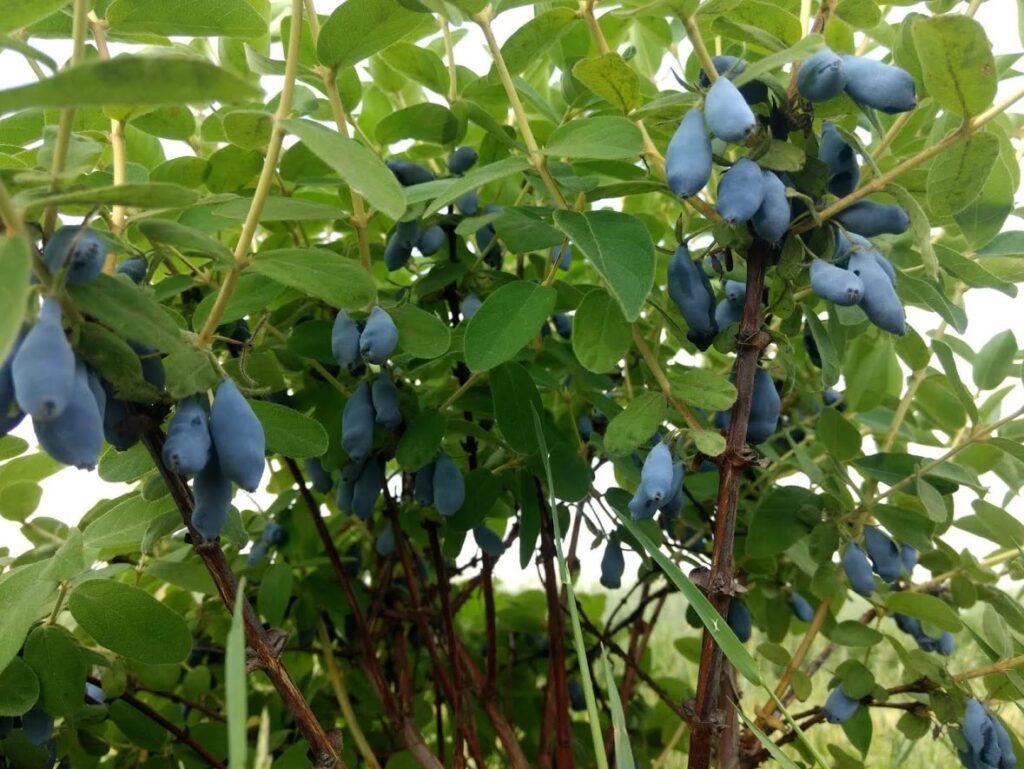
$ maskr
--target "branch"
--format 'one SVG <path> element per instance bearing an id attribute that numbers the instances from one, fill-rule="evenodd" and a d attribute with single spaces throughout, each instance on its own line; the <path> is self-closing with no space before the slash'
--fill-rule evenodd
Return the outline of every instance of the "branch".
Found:
<path id="1" fill-rule="evenodd" d="M 288 710 L 292 713 L 299 729 L 313 753 L 316 766 L 345 768 L 345 764 L 337 754 L 333 743 L 313 713 L 301 692 L 280 660 L 279 654 L 258 616 L 247 599 L 242 596 L 243 615 L 247 645 L 252 648 Z M 190 490 L 182 477 L 172 472 L 163 462 L 162 451 L 165 436 L 159 427 L 153 427 L 142 435 L 142 440 L 176 504 L 193 543 L 193 548 L 208 570 L 226 607 L 230 610 L 235 606 L 239 586 L 223 553 L 215 542 L 207 542 L 192 524 L 193 498 Z"/>
<path id="2" fill-rule="evenodd" d="M 347 689 L 344 683 L 343 676 L 335 658 L 332 644 L 329 638 L 324 623 L 320 621 L 318 629 L 327 675 L 346 723 L 358 750 L 367 764 L 372 769 L 380 769 L 380 765 L 362 730 L 350 700 Z"/>
<path id="3" fill-rule="evenodd" d="M 635 323 L 632 327 L 632 334 L 634 342 L 662 392 L 668 401 L 684 419 L 690 428 L 696 430 L 703 429 L 693 412 L 680 400 L 672 393 L 671 386 L 655 355 L 647 344 Z"/>
<path id="4" fill-rule="evenodd" d="M 695 16 L 690 15 L 680 17 L 686 31 L 687 36 L 698 58 L 705 73 L 712 84 L 718 79 L 719 75 L 700 33 Z"/>
<path id="5" fill-rule="evenodd" d="M 715 524 L 714 549 L 707 584 L 708 598 L 721 616 L 725 618 L 734 591 L 733 552 L 739 489 L 743 467 L 748 463 L 744 456 L 746 433 L 750 415 L 754 378 L 760 354 L 770 339 L 761 329 L 760 305 L 763 292 L 765 271 L 770 249 L 765 241 L 756 239 L 747 254 L 747 289 L 737 342 L 739 350 L 735 370 L 737 398 L 732 410 L 726 449 L 721 458 L 721 471 Z M 702 644 L 693 728 L 690 741 L 689 769 L 708 769 L 710 765 L 714 718 L 718 706 L 719 688 L 723 655 L 710 633 L 705 630 Z"/>
<path id="6" fill-rule="evenodd" d="M 251 203 L 233 254 L 234 263 L 221 286 L 209 315 L 196 340 L 196 345 L 201 348 L 208 344 L 214 334 L 227 307 L 242 272 L 252 259 L 250 252 L 264 206 L 273 184 L 284 135 L 283 121 L 291 116 L 292 102 L 300 55 L 303 8 L 302 0 L 291 0 L 291 25 L 286 56 L 284 81 L 261 171 Z"/>

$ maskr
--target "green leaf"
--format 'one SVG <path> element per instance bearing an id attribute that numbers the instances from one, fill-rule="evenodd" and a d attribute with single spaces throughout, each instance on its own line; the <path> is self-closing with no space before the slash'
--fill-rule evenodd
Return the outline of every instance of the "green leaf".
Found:
<path id="1" fill-rule="evenodd" d="M 348 0 L 336 7 L 322 27 L 317 44 L 317 55 L 321 63 L 335 70 L 354 65 L 412 33 L 424 18 L 395 0 Z"/>
<path id="2" fill-rule="evenodd" d="M 58 11 L 67 4 L 67 0 L 3 0 L 0 4 L 0 33 L 13 32 L 26 27 Z"/>
<path id="3" fill-rule="evenodd" d="M 26 204 L 26 210 L 31 211 L 39 210 L 50 206 L 67 205 L 121 205 L 143 208 L 181 208 L 191 206 L 200 198 L 197 192 L 175 184 L 155 182 L 103 187 L 98 187 L 67 191 L 28 200 Z"/>
<path id="4" fill-rule="evenodd" d="M 868 411 L 878 405 L 889 395 L 898 396 L 902 383 L 902 373 L 891 342 L 885 338 L 870 339 L 862 335 L 850 346 L 844 366 L 846 381 L 845 397 L 851 410 L 858 412 Z"/>
<path id="5" fill-rule="evenodd" d="M 841 374 L 841 369 L 839 357 L 828 333 L 821 321 L 813 311 L 805 307 L 804 312 L 805 321 L 810 328 L 822 362 L 822 384 L 827 388 L 836 384 Z"/>
<path id="6" fill-rule="evenodd" d="M 226 114 L 223 119 L 222 124 L 226 138 L 233 144 L 246 149 L 260 150 L 267 145 L 271 137 L 274 116 L 267 112 L 259 110 L 236 110 Z"/>
<path id="7" fill-rule="evenodd" d="M 429 360 L 437 358 L 447 353 L 451 345 L 451 329 L 435 315 L 410 303 L 406 303 L 387 310 L 399 331 L 399 349 L 414 358 Z"/>
<path id="8" fill-rule="evenodd" d="M 627 321 L 637 320 L 653 285 L 656 259 L 653 241 L 648 231 L 640 219 L 622 212 L 607 210 L 590 211 L 585 213 L 560 210 L 554 214 L 555 224 L 566 234 L 576 249 L 582 252 L 598 271 L 621 306 Z"/>
<path id="9" fill-rule="evenodd" d="M 866 647 L 875 645 L 883 640 L 883 635 L 875 629 L 855 620 L 849 620 L 837 623 L 828 635 L 831 640 L 840 645 L 847 646 Z"/>
<path id="10" fill-rule="evenodd" d="M 607 160 L 638 157 L 643 151 L 643 139 L 639 129 L 634 122 L 624 117 L 610 116 L 593 117 L 577 119 L 559 126 L 552 134 L 543 150 L 544 154 L 554 157 L 603 159 Z"/>
<path id="11" fill-rule="evenodd" d="M 319 422 L 295 410 L 279 404 L 266 401 L 253 400 L 248 402 L 264 428 L 268 452 L 294 458 L 319 457 L 327 451 L 328 437 L 325 429 Z"/>
<path id="12" fill-rule="evenodd" d="M 676 563 L 667 556 L 654 544 L 641 526 L 617 509 L 620 524 L 639 542 L 646 552 L 661 568 L 672 583 L 678 588 L 727 658 L 750 683 L 756 686 L 762 686 L 762 679 L 755 661 L 702 591 L 685 576 Z"/>
<path id="13" fill-rule="evenodd" d="M 94 323 L 84 323 L 79 328 L 79 336 L 76 350 L 83 359 L 112 386 L 117 397 L 125 400 L 150 403 L 160 399 L 160 392 L 146 381 L 143 376 L 141 361 L 137 353 L 118 335 L 104 326 Z"/>
<path id="14" fill-rule="evenodd" d="M 941 159 L 932 163 L 927 178 L 927 199 L 929 208 L 936 218 L 946 218 L 965 209 L 978 198 L 1000 152 L 1000 143 L 995 135 L 983 132 L 974 134 L 956 143 L 941 155 Z"/>
<path id="15" fill-rule="evenodd" d="M 384 144 L 390 144 L 406 139 L 411 139 L 438 144 L 448 144 L 457 140 L 460 130 L 460 123 L 456 116 L 447 108 L 438 104 L 422 103 L 391 112 L 378 122 L 375 131 L 376 140 Z"/>
<path id="16" fill-rule="evenodd" d="M 69 596 L 68 607 L 76 621 L 98 644 L 120 655 L 148 664 L 164 664 L 181 662 L 187 657 L 192 645 L 191 633 L 181 615 L 156 599 L 144 590 L 109 579 L 93 579 L 77 585 Z"/>
<path id="17" fill-rule="evenodd" d="M 224 245 L 201 231 L 175 221 L 160 219 L 146 219 L 138 223 L 139 231 L 153 243 L 169 245 L 188 254 L 194 254 L 208 258 L 228 260 L 232 259 L 232 252 Z"/>
<path id="18" fill-rule="evenodd" d="M 629 349 L 632 341 L 630 325 L 625 319 L 619 306 L 607 292 L 601 289 L 596 289 L 587 293 L 575 313 L 573 320 L 572 346 L 577 358 L 584 367 L 593 372 L 602 373 L 613 370 Z"/>
<path id="19" fill-rule="evenodd" d="M 876 26 L 882 19 L 882 15 L 875 0 L 840 0 L 835 9 L 836 15 L 852 26 L 859 29 L 870 29 Z"/>
<path id="20" fill-rule="evenodd" d="M 568 8 L 555 8 L 538 13 L 531 19 L 514 31 L 501 48 L 502 57 L 510 74 L 517 75 L 533 63 L 550 47 L 555 44 L 577 19 L 576 10 Z"/>
<path id="21" fill-rule="evenodd" d="M 666 405 L 664 397 L 659 392 L 645 391 L 629 403 L 626 409 L 615 416 L 609 423 L 605 437 L 604 446 L 607 453 L 613 456 L 627 455 L 648 441 L 665 419 Z"/>
<path id="22" fill-rule="evenodd" d="M 5 360 L 13 346 L 23 322 L 29 290 L 29 278 L 31 271 L 31 248 L 25 236 L 0 237 L 0 273 L 4 278 L 0 283 L 0 361 Z"/>
<path id="23" fill-rule="evenodd" d="M 529 167 L 529 162 L 524 156 L 511 156 L 490 164 L 474 168 L 462 177 L 451 182 L 445 190 L 435 198 L 424 211 L 423 217 L 428 217 L 455 201 L 466 193 L 492 182 L 523 171 Z"/>
<path id="24" fill-rule="evenodd" d="M 434 409 L 427 409 L 416 415 L 411 421 L 399 441 L 396 451 L 396 459 L 404 471 L 414 472 L 433 460 L 440 448 L 446 425 L 446 419 L 441 411 Z"/>
<path id="25" fill-rule="evenodd" d="M 43 625 L 32 631 L 25 644 L 24 659 L 34 670 L 38 679 L 40 692 L 40 705 L 53 716 L 68 716 L 77 712 L 83 705 L 83 692 L 89 666 L 77 641 L 63 628 L 53 625 Z"/>
<path id="26" fill-rule="evenodd" d="M 107 9 L 105 17 L 111 26 L 111 32 L 168 36 L 255 38 L 267 34 L 267 24 L 262 17 L 247 0 L 218 0 L 214 3 L 197 0 L 115 0 Z"/>
<path id="27" fill-rule="evenodd" d="M 511 448 L 519 453 L 528 454 L 535 452 L 538 447 L 535 431 L 530 421 L 523 417 L 533 408 L 541 411 L 543 407 L 537 387 L 526 368 L 517 363 L 507 362 L 491 370 L 488 378 L 493 401 L 495 418 L 504 438 Z"/>
<path id="28" fill-rule="evenodd" d="M 833 457 L 840 462 L 848 461 L 858 455 L 860 451 L 862 438 L 857 428 L 835 408 L 826 407 L 822 409 L 818 418 L 816 434 Z"/>
<path id="29" fill-rule="evenodd" d="M 285 614 L 291 597 L 293 577 L 291 567 L 285 563 L 276 563 L 264 572 L 259 589 L 257 601 L 258 609 L 264 620 L 272 626 L 280 626 L 284 620 Z"/>
<path id="30" fill-rule="evenodd" d="M 940 629 L 952 632 L 959 631 L 963 626 L 955 610 L 939 598 L 935 596 L 923 593 L 903 591 L 891 593 L 886 601 L 886 609 L 891 612 L 906 614 L 931 624 Z"/>
<path id="31" fill-rule="evenodd" d="M 582 59 L 573 66 L 573 75 L 586 87 L 627 114 L 637 107 L 641 103 L 639 75 L 615 52 L 609 52 L 599 56 Z"/>
<path id="32" fill-rule="evenodd" d="M 3 618 L 0 628 L 0 669 L 6 669 L 18 652 L 32 624 L 49 610 L 50 601 L 56 593 L 57 581 L 44 578 L 43 573 L 47 567 L 47 562 L 43 561 L 11 569 L 0 580 L 0 614 Z"/>
<path id="33" fill-rule="evenodd" d="M 1015 366 L 1015 358 L 1019 350 L 1013 331 L 1005 330 L 992 338 L 977 352 L 973 366 L 973 381 L 980 390 L 989 390 L 997 388 L 1013 370 Z"/>
<path id="34" fill-rule="evenodd" d="M 233 74 L 202 59 L 179 56 L 146 56 L 124 55 L 107 61 L 90 61 L 59 72 L 50 78 L 0 92 L 0 113 L 32 108 L 41 108 L 170 105 L 188 103 L 228 102 L 250 98 L 261 98 L 262 94 L 256 87 Z"/>
<path id="35" fill-rule="evenodd" d="M 20 716 L 29 711 L 37 701 L 39 694 L 39 682 L 32 668 L 20 657 L 14 657 L 0 674 L 0 717 L 15 717 Z"/>
<path id="36" fill-rule="evenodd" d="M 705 369 L 697 368 L 679 371 L 676 367 L 671 367 L 667 374 L 673 394 L 692 407 L 705 409 L 711 411 L 719 411 L 729 409 L 736 400 L 737 392 L 733 383 L 724 375 Z"/>
<path id="37" fill-rule="evenodd" d="M 741 708 L 737 708 L 736 712 L 747 728 L 756 736 L 758 740 L 782 769 L 799 769 L 798 765 L 788 756 L 782 752 L 781 748 L 752 721 L 746 715 Z"/>
<path id="38" fill-rule="evenodd" d="M 897 185 L 889 185 L 888 190 L 894 196 L 910 217 L 911 227 L 926 273 L 931 279 L 936 280 L 938 275 L 938 260 L 932 243 L 931 222 L 916 198 L 903 188 Z"/>
<path id="39" fill-rule="evenodd" d="M 725 451 L 727 444 L 726 438 L 718 432 L 707 430 L 694 431 L 690 434 L 698 451 L 702 454 L 709 457 L 717 456 Z"/>
<path id="40" fill-rule="evenodd" d="M 18 481 L 0 488 L 0 517 L 13 521 L 24 522 L 37 508 L 42 495 L 42 488 L 35 481 Z"/>
<path id="41" fill-rule="evenodd" d="M 524 281 L 513 281 L 500 287 L 486 298 L 477 312 L 470 320 L 466 329 L 464 341 L 466 363 L 472 372 L 480 372 L 489 370 L 511 358 L 538 334 L 541 326 L 553 311 L 557 294 L 555 289 Z"/>
<path id="42" fill-rule="evenodd" d="M 225 683 L 229 765 L 230 769 L 247 769 L 247 722 L 248 712 L 244 617 L 245 594 L 243 580 L 237 592 L 231 625 L 227 636 L 225 652 Z"/>
<path id="43" fill-rule="evenodd" d="M 991 105 L 997 90 L 997 73 L 991 45 L 981 24 L 974 19 L 961 15 L 945 15 L 918 19 L 913 24 L 913 36 L 927 90 L 945 109 L 963 116 L 973 116 L 982 112 Z"/>
<path id="44" fill-rule="evenodd" d="M 316 123 L 302 120 L 286 120 L 283 124 L 288 131 L 301 139 L 305 147 L 331 167 L 345 183 L 365 198 L 372 205 L 391 218 L 397 220 L 404 214 L 406 207 L 405 193 L 395 177 L 380 158 L 358 142 Z"/>
<path id="45" fill-rule="evenodd" d="M 449 85 L 449 75 L 445 65 L 438 54 L 427 48 L 404 42 L 397 42 L 381 53 L 381 57 L 388 66 L 430 89 L 440 96 L 447 96 Z"/>
<path id="46" fill-rule="evenodd" d="M 776 487 L 768 492 L 754 511 L 746 541 L 746 551 L 749 556 L 756 558 L 768 557 L 786 551 L 809 533 L 817 519 L 820 502 L 814 493 L 798 487 Z"/>
<path id="47" fill-rule="evenodd" d="M 357 261 L 327 250 L 312 248 L 305 249 L 289 248 L 258 252 L 248 269 L 276 281 L 281 284 L 318 298 L 337 308 L 358 308 L 371 304 L 376 298 L 376 288 L 371 277 Z"/>
<path id="48" fill-rule="evenodd" d="M 180 330 L 171 317 L 154 301 L 146 290 L 126 281 L 110 275 L 101 274 L 95 281 L 67 286 L 68 291 L 80 309 L 92 316 L 111 329 L 122 333 L 130 332 L 131 338 L 154 347 L 164 352 L 174 352 L 183 346 Z"/>
<path id="49" fill-rule="evenodd" d="M 103 551 L 105 555 L 126 554 L 139 551 L 142 540 L 150 524 L 163 514 L 174 509 L 174 502 L 168 497 L 158 500 L 148 501 L 139 496 L 133 496 L 115 505 L 101 516 L 91 521 L 83 531 L 83 541 L 85 546 Z"/>

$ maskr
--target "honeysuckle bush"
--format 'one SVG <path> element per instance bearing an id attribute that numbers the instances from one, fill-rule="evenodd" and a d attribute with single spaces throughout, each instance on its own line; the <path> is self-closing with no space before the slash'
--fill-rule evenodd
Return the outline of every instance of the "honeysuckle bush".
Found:
<path id="1" fill-rule="evenodd" d="M 0 0 L 0 45 L 27 60 L 39 79 L 0 92 L 0 515 L 19 524 L 32 549 L 0 559 L 0 767 L 683 766 L 872 766 L 881 730 L 937 744 L 943 765 L 1006 769 L 1016 764 L 1013 708 L 1022 698 L 1021 522 L 1007 512 L 1024 480 L 1019 343 L 1005 330 L 976 350 L 964 340 L 967 292 L 1016 294 L 1024 275 L 1024 238 L 1012 231 L 1021 121 L 1011 113 L 1016 56 L 994 57 L 973 3 L 931 2 L 891 20 L 875 0 L 673 0 L 524 4 L 457 0 L 352 0 L 332 5 L 258 0 Z M 40 482 L 68 464 L 131 488 L 74 515 L 40 508 Z M 515 594 L 495 583 L 499 559 L 538 572 L 544 589 Z M 574 591 L 581 564 L 600 571 L 601 592 Z M 673 623 L 674 649 L 651 645 L 658 619 Z M 69 62 L 47 56 L 49 39 L 71 39 Z M 969 531 L 985 546 L 957 551 L 953 531 Z"/>

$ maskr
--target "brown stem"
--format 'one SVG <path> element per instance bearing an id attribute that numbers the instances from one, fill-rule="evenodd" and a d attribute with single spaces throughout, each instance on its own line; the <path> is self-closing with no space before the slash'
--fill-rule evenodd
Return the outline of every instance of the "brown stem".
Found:
<path id="1" fill-rule="evenodd" d="M 747 254 L 747 291 L 737 339 L 738 353 L 735 371 L 738 396 L 732 410 L 726 450 L 721 458 L 721 471 L 715 523 L 714 548 L 707 584 L 708 598 L 719 613 L 725 618 L 734 590 L 733 551 L 739 488 L 743 468 L 747 463 L 745 456 L 745 442 L 751 407 L 753 386 L 759 355 L 770 339 L 761 329 L 760 309 L 769 244 L 757 238 Z M 703 638 L 688 766 L 692 769 L 710 769 L 712 740 L 721 716 L 718 707 L 720 678 L 723 656 L 712 635 L 705 630 Z"/>
<path id="2" fill-rule="evenodd" d="M 121 700 L 159 725 L 172 735 L 178 741 L 188 746 L 210 766 L 216 769 L 226 769 L 225 765 L 208 752 L 206 748 L 198 742 L 186 731 L 177 726 L 147 704 L 126 691 L 117 698 Z M 100 686 L 100 680 L 91 676 L 87 680 L 96 686 Z"/>
<path id="3" fill-rule="evenodd" d="M 313 713 L 301 692 L 280 660 L 279 655 L 251 604 L 243 597 L 242 605 L 246 640 L 281 697 L 285 705 L 295 718 L 297 725 L 313 754 L 315 766 L 344 768 L 345 764 L 337 754 L 333 743 Z M 159 427 L 153 427 L 143 435 L 143 441 L 173 498 L 194 544 L 195 551 L 204 562 L 225 605 L 230 611 L 235 605 L 239 586 L 223 553 L 215 543 L 205 542 L 201 534 L 192 526 L 193 497 L 183 478 L 170 471 L 162 460 L 162 449 L 165 436 Z"/>
<path id="4" fill-rule="evenodd" d="M 409 719 L 404 718 L 390 689 L 374 650 L 373 637 L 333 540 L 316 502 L 309 491 L 301 471 L 294 459 L 284 458 L 285 463 L 296 482 L 302 497 L 326 552 L 332 569 L 352 614 L 361 643 L 362 660 L 365 667 L 365 672 L 378 699 L 381 703 L 395 732 L 400 734 L 405 745 L 424 769 L 443 769 Z"/>
<path id="5" fill-rule="evenodd" d="M 553 688 L 554 713 L 556 725 L 556 768 L 569 769 L 573 766 L 573 752 L 571 736 L 565 642 L 563 627 L 562 605 L 559 598 L 554 564 L 555 548 L 550 516 L 558 513 L 550 509 L 538 481 L 536 491 L 541 513 L 541 554 L 544 571 L 544 584 L 547 601 L 550 643 L 550 664 L 547 688 Z"/>
<path id="6" fill-rule="evenodd" d="M 514 730 L 499 708 L 497 703 L 493 697 L 487 697 L 485 693 L 483 676 L 474 663 L 471 656 L 465 646 L 459 641 L 458 653 L 460 662 L 468 676 L 469 683 L 474 693 L 483 706 L 499 740 L 507 753 L 505 758 L 512 769 L 528 769 L 530 765 L 515 734 Z"/>
<path id="7" fill-rule="evenodd" d="M 486 684 L 484 696 L 489 699 L 494 697 L 496 690 L 497 664 L 495 607 L 492 576 L 494 565 L 494 558 L 484 553 L 483 560 L 483 593 L 485 609 L 486 641 Z"/>

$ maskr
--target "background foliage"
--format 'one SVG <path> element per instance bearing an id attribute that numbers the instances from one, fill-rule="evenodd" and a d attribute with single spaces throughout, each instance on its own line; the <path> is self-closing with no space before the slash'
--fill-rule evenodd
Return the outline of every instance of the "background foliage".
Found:
<path id="1" fill-rule="evenodd" d="M 990 288 L 1014 297 L 1024 276 L 1024 237 L 1005 229 L 1019 184 L 1020 120 L 1003 113 L 1024 91 L 996 100 L 998 81 L 1016 77 L 1017 56 L 994 57 L 971 4 L 934 0 L 891 23 L 875 0 L 670 0 L 536 4 L 533 17 L 499 44 L 491 26 L 517 4 L 458 0 L 350 0 L 317 17 L 310 3 L 261 0 L 0 0 L 0 45 L 27 58 L 39 80 L 0 92 L 0 360 L 38 316 L 39 295 L 58 297 L 73 350 L 108 386 L 107 410 L 122 408 L 95 472 L 133 490 L 93 506 L 71 527 L 39 513 L 40 482 L 62 466 L 16 434 L 0 438 L 0 515 L 20 524 L 33 549 L 0 562 L 0 767 L 405 766 L 827 766 L 952 765 L 973 743 L 967 698 L 978 698 L 1008 726 L 1017 755 L 1024 613 L 1019 605 L 1023 525 L 1005 511 L 1024 479 L 1024 420 L 1005 404 L 1019 397 L 1020 347 L 1008 330 L 976 350 L 963 341 L 966 292 Z M 180 399 L 213 390 L 228 377 L 243 391 L 266 439 L 268 508 L 238 494 L 221 530 L 192 519 L 191 489 L 161 458 L 168 417 Z M 908 232 L 873 239 L 898 272 L 897 298 L 914 312 L 900 337 L 811 292 L 807 265 L 831 257 L 838 231 L 826 223 L 867 195 L 907 211 Z M 736 84 L 764 84 L 756 134 L 741 144 L 714 143 L 715 177 L 702 194 L 682 200 L 666 184 L 666 149 L 684 114 L 705 99 L 699 72 L 710 51 L 746 59 Z M 795 94 L 795 65 L 823 48 L 887 59 L 914 77 L 917 109 L 889 116 L 846 96 L 811 104 Z M 389 479 L 364 517 L 340 512 L 337 492 L 353 452 L 340 427 L 346 403 L 381 371 L 397 383 L 401 424 L 373 428 L 372 455 Z M 713 204 L 723 170 L 744 153 L 787 179 L 795 222 L 777 243 L 721 219 Z M 703 352 L 667 291 L 669 258 L 686 241 L 722 299 L 729 279 L 755 286 L 739 327 L 726 323 Z M 921 554 L 917 564 L 862 598 L 851 592 L 839 556 L 872 523 Z M 40 257 L 57 224 L 86 217 L 111 253 L 104 275 L 74 284 Z M 682 512 L 634 521 L 628 504 L 659 435 L 686 469 Z M 340 366 L 331 333 L 339 309 L 361 323 L 376 305 L 395 321 L 398 347 L 375 363 Z M 850 195 L 831 194 L 817 139 L 827 118 L 860 156 L 860 186 Z M 769 441 L 743 445 L 757 358 L 781 395 L 781 416 Z M 442 452 L 455 462 L 444 490 L 464 485 L 464 499 L 421 505 L 413 478 Z M 605 593 L 574 592 L 582 529 L 602 551 Z M 497 558 L 540 570 L 545 590 L 507 593 L 492 580 Z M 479 76 L 452 55 L 469 28 L 481 29 L 494 67 Z M 861 706 L 839 726 L 826 725 L 822 703 L 839 687 Z M 987 540 L 989 552 L 957 551 L 945 541 L 953 526 Z M 50 38 L 73 40 L 72 60 L 56 63 L 36 46 Z M 643 556 L 640 571 L 617 590 L 621 548 Z M 681 87 L 659 92 L 653 77 L 669 53 Z M 949 632 L 958 650 L 948 660 L 925 642 Z M 476 163 L 445 165 L 454 147 L 474 147 Z M 898 630 L 892 615 L 918 622 L 916 638 Z M 716 614 L 742 601 L 752 620 Z M 833 387 L 843 392 L 840 407 L 822 399 Z M 415 230 L 418 253 L 398 242 Z"/>

